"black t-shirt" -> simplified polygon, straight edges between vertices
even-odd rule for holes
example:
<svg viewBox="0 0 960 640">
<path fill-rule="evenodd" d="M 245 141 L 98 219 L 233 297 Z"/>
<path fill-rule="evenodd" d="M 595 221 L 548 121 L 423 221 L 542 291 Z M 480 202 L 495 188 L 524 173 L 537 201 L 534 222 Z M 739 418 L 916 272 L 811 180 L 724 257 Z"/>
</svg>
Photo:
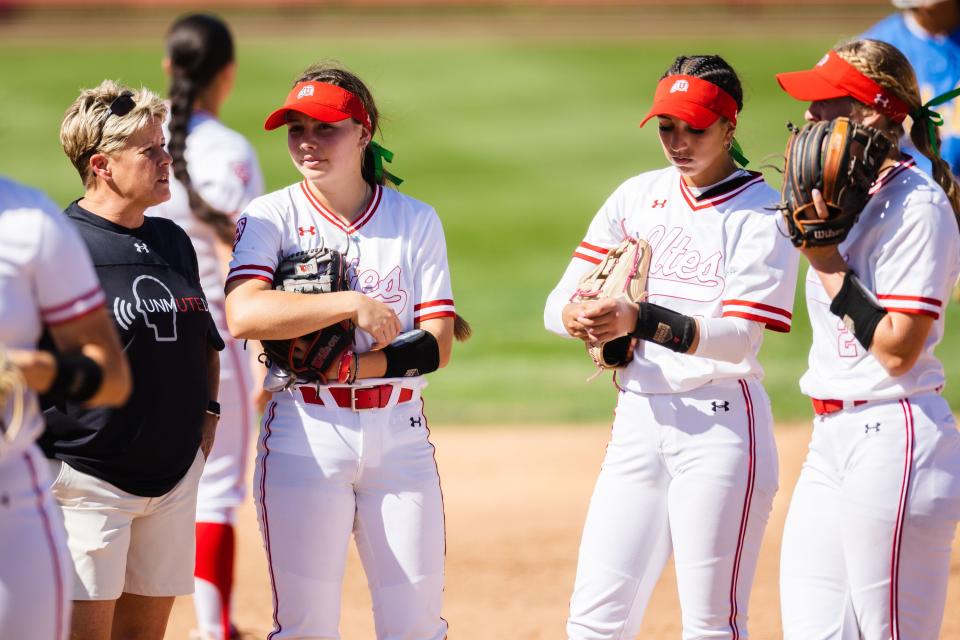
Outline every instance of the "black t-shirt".
<svg viewBox="0 0 960 640">
<path fill-rule="evenodd" d="M 138 496 L 156 497 L 169 492 L 186 474 L 195 458 L 201 438 L 201 428 L 209 400 L 208 347 L 223 350 L 224 344 L 216 329 L 200 285 L 196 253 L 187 234 L 170 220 L 147 216 L 141 228 L 128 229 L 93 214 L 73 202 L 64 212 L 74 221 L 90 253 L 132 371 L 133 391 L 123 407 L 86 409 L 72 403 L 56 406 L 45 405 L 47 428 L 40 441 L 45 454 Z"/>
</svg>

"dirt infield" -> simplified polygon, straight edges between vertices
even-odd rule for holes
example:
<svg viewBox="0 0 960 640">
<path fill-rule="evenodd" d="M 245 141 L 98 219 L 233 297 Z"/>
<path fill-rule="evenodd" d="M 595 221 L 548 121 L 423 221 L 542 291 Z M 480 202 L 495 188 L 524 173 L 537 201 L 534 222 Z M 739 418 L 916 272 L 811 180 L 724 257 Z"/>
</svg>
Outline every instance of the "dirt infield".
<svg viewBox="0 0 960 640">
<path fill-rule="evenodd" d="M 608 426 L 549 429 L 545 427 L 448 428 L 434 425 L 433 437 L 443 484 L 447 527 L 447 581 L 444 612 L 453 640 L 524 640 L 561 638 L 572 583 L 582 522 L 609 433 Z M 779 427 L 777 437 L 780 459 L 781 485 L 763 546 L 751 603 L 751 637 L 760 640 L 779 638 L 777 571 L 780 536 L 788 502 L 806 450 L 809 426 Z M 264 638 L 271 627 L 272 597 L 253 507 L 249 502 L 240 513 L 238 580 L 235 609 L 237 622 L 255 638 Z M 351 546 L 340 633 L 345 640 L 374 639 L 369 597 L 356 551 Z M 673 572 L 668 568 L 653 595 L 640 637 L 653 640 L 678 638 L 681 633 Z M 955 544 L 943 638 L 960 638 L 960 550 Z M 184 640 L 193 624 L 192 604 L 183 598 L 176 603 L 166 639 Z"/>
</svg>

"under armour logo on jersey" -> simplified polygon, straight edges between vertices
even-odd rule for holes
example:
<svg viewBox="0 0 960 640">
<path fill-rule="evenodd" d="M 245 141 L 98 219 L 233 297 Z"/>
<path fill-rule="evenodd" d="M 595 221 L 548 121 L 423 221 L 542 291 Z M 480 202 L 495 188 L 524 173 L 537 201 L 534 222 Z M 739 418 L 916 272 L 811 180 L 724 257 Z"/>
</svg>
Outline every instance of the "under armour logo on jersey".
<svg viewBox="0 0 960 640">
<path fill-rule="evenodd" d="M 651 205 L 651 208 L 665 208 L 667 203 L 667 199 L 660 200 L 658 199 L 654 199 Z"/>
<path fill-rule="evenodd" d="M 725 412 L 729 411 L 729 401 L 717 402 L 719 401 L 711 401 L 712 408 L 715 413 L 722 409 Z"/>
<path fill-rule="evenodd" d="M 689 89 L 689 82 L 683 79 L 679 79 L 674 82 L 669 91 L 669 93 L 680 92 L 687 92 Z"/>
<path fill-rule="evenodd" d="M 881 93 L 877 93 L 875 98 L 874 103 L 884 108 L 889 108 L 890 104 L 890 100 L 884 97 Z"/>
<path fill-rule="evenodd" d="M 417 427 L 421 427 L 422 425 L 422 418 L 420 417 L 411 417 L 409 418 L 411 425 L 410 423 L 411 428 Z"/>
<path fill-rule="evenodd" d="M 138 253 L 149 253 L 149 249 L 145 243 L 140 243 L 136 242 L 135 241 L 134 246 Z"/>
<path fill-rule="evenodd" d="M 881 423 L 876 423 L 872 425 L 868 424 L 865 425 L 865 434 L 869 434 L 871 431 L 875 432 L 879 432 L 880 424 Z"/>
<path fill-rule="evenodd" d="M 299 100 L 305 97 L 312 97 L 314 94 L 314 86 L 308 85 L 302 88 L 298 93 L 296 98 Z"/>
<path fill-rule="evenodd" d="M 307 228 L 303 227 L 298 227 L 298 232 L 301 237 L 308 233 L 311 235 L 316 235 L 316 230 L 315 226 L 311 226 Z"/>
</svg>

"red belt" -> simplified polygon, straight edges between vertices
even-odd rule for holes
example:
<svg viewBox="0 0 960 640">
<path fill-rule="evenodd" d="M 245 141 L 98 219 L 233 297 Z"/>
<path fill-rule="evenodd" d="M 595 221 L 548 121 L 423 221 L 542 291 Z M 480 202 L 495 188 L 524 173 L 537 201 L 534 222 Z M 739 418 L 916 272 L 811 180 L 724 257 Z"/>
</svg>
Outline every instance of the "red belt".
<svg viewBox="0 0 960 640">
<path fill-rule="evenodd" d="M 336 405 L 342 408 L 349 408 L 355 411 L 382 408 L 388 406 L 394 387 L 391 383 L 366 387 L 327 387 Z M 299 388 L 304 401 L 309 404 L 326 405 L 315 386 L 305 386 Z M 399 393 L 397 404 L 406 402 L 412 399 L 414 394 L 412 389 L 401 387 Z"/>
<path fill-rule="evenodd" d="M 867 401 L 861 400 L 849 401 L 830 399 L 821 399 L 811 398 L 815 415 L 824 415 L 866 404 Z"/>
</svg>

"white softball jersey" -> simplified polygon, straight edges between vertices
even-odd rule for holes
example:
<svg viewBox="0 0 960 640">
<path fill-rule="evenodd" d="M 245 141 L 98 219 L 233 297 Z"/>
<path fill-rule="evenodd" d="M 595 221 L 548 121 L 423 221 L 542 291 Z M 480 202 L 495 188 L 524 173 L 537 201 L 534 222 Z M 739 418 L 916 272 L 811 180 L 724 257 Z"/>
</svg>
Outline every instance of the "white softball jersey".
<svg viewBox="0 0 960 640">
<path fill-rule="evenodd" d="M 69 633 L 70 596 L 68 592 L 70 577 L 65 531 L 57 508 L 48 489 L 50 482 L 46 461 L 35 442 L 44 424 L 38 409 L 36 394 L 30 391 L 25 399 L 25 421 L 13 442 L 0 447 L 0 579 L 0 584 L 17 585 L 16 589 L 0 589 L 0 637 L 65 640 Z M 44 324 L 52 326 L 79 318 L 104 306 L 104 298 L 87 249 L 72 224 L 45 195 L 40 192 L 0 177 L 0 344 L 13 348 L 35 349 Z M 0 419 L 5 425 L 11 416 L 3 415 Z"/>
<path fill-rule="evenodd" d="M 87 250 L 70 220 L 43 193 L 0 177 L 0 343 L 10 348 L 35 349 L 44 325 L 53 326 L 77 319 L 103 306 L 105 299 Z M 27 397 L 25 422 L 13 446 L 0 451 L 0 455 L 10 456 L 21 452 L 36 439 L 43 427 L 43 421 L 39 413 L 35 394 L 31 391 Z"/>
<path fill-rule="evenodd" d="M 440 219 L 431 207 L 395 190 L 376 186 L 368 208 L 349 226 L 323 206 L 310 191 L 305 181 L 255 199 L 239 220 L 236 241 L 227 284 L 237 280 L 254 278 L 272 283 L 274 272 L 281 259 L 294 253 L 320 247 L 335 249 L 344 253 L 350 266 L 353 289 L 388 305 L 397 315 L 404 331 L 411 330 L 427 319 L 455 316 L 444 234 Z M 356 352 L 368 351 L 374 340 L 365 331 L 357 330 Z M 402 378 L 404 386 L 416 389 L 426 386 L 426 378 Z M 365 379 L 365 384 L 378 384 L 388 379 Z"/>
<path fill-rule="evenodd" d="M 890 312 L 926 315 L 935 319 L 922 353 L 911 371 L 896 377 L 890 376 L 875 357 L 863 348 L 838 317 L 829 311 L 831 300 L 813 271 L 809 270 L 806 277 L 806 295 L 813 332 L 813 341 L 809 356 L 809 368 L 800 381 L 802 391 L 813 398 L 857 401 L 896 399 L 939 390 L 945 382 L 943 367 L 934 354 L 935 347 L 943 339 L 945 306 L 960 272 L 960 236 L 950 203 L 943 191 L 932 179 L 916 167 L 912 159 L 906 157 L 874 185 L 871 199 L 847 238 L 839 247 L 841 254 L 866 287 L 874 293 L 882 306 Z"/>
<path fill-rule="evenodd" d="M 253 380 L 243 342 L 230 338 L 225 315 L 224 283 L 226 274 L 218 248 L 218 239 L 211 226 L 199 220 L 191 211 L 186 189 L 171 173 L 169 201 L 148 209 L 147 214 L 170 218 L 187 232 L 196 251 L 201 284 L 218 330 L 225 341 L 225 349 L 221 354 L 219 399 L 222 409 L 218 436 L 205 465 L 198 496 L 198 522 L 230 522 L 236 515 L 231 509 L 241 504 L 246 492 L 245 466 L 249 447 L 249 428 L 255 416 L 250 400 L 254 383 L 259 384 L 261 380 Z M 184 154 L 194 188 L 208 204 L 237 220 L 245 207 L 264 191 L 263 177 L 255 152 L 247 140 L 206 111 L 196 110 L 189 120 Z M 169 140 L 169 132 L 165 124 L 165 134 Z"/>
<path fill-rule="evenodd" d="M 618 187 L 597 213 L 560 283 L 550 295 L 545 313 L 546 327 L 560 335 L 569 337 L 560 320 L 563 307 L 570 301 L 580 278 L 629 235 L 649 241 L 652 252 L 648 285 L 648 301 L 690 316 L 743 318 L 763 324 L 766 328 L 781 332 L 790 331 L 798 254 L 777 226 L 779 216 L 771 209 L 779 195 L 763 181 L 761 174 L 740 170 L 721 182 L 702 190 L 688 186 L 673 166 L 635 176 Z M 763 371 L 756 357 L 760 344 L 740 363 L 731 363 L 675 352 L 655 344 L 641 340 L 632 361 L 621 374 L 621 387 L 639 394 L 685 392 L 712 381 L 762 377 Z"/>
</svg>

